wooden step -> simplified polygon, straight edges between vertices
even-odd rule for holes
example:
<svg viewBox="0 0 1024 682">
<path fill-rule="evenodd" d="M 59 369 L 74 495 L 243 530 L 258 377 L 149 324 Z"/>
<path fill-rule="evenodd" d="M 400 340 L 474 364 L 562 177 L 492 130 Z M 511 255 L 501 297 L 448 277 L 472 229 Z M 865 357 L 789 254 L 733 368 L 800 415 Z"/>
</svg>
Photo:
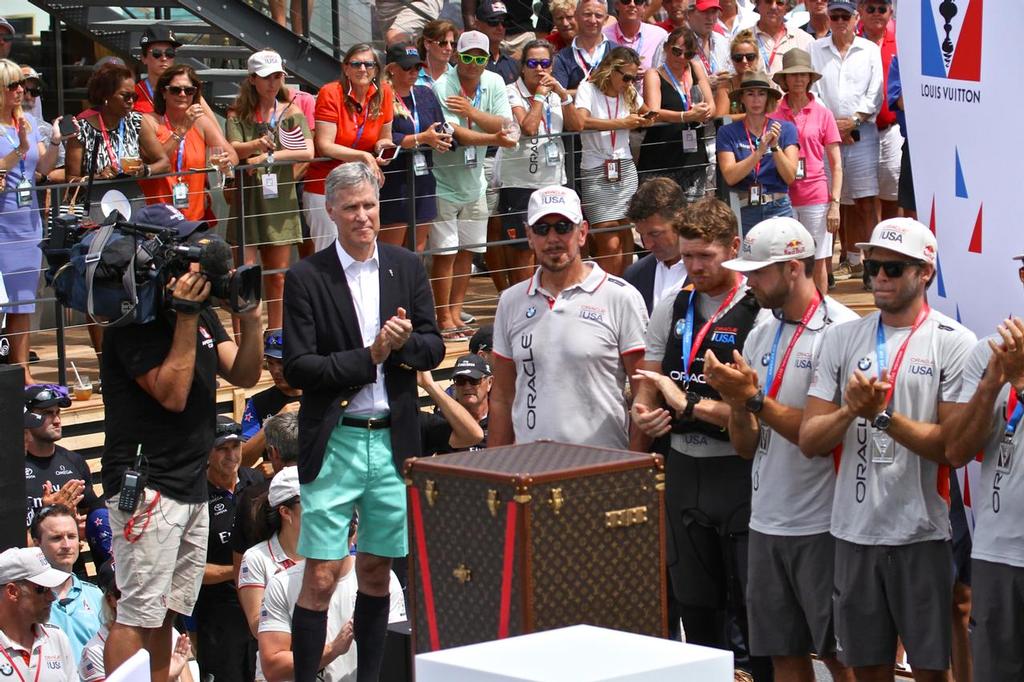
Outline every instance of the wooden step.
<svg viewBox="0 0 1024 682">
<path fill-rule="evenodd" d="M 105 30 L 114 31 L 118 30 L 143 32 L 147 27 L 158 24 L 171 28 L 180 38 L 182 34 L 224 34 L 221 29 L 196 19 L 168 20 L 155 21 L 151 19 L 119 19 L 115 20 L 94 22 L 91 27 L 95 30 Z"/>
</svg>

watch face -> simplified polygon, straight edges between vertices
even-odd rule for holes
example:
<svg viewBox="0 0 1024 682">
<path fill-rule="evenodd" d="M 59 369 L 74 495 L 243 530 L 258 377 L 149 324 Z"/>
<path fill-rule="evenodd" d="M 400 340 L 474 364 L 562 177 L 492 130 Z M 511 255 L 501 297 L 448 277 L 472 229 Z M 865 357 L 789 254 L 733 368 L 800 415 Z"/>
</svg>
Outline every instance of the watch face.
<svg viewBox="0 0 1024 682">
<path fill-rule="evenodd" d="M 886 412 L 882 412 L 873 419 L 872 426 L 878 429 L 884 430 L 888 428 L 891 422 L 891 416 Z"/>
</svg>

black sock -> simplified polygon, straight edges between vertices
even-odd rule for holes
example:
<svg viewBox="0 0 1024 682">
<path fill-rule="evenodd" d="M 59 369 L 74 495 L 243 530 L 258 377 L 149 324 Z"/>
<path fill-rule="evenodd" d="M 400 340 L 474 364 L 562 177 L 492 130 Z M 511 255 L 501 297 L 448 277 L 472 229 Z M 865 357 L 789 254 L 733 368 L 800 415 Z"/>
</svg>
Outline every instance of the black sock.
<svg viewBox="0 0 1024 682">
<path fill-rule="evenodd" d="M 327 623 L 327 611 L 314 611 L 295 605 L 292 616 L 292 643 L 291 647 L 293 654 L 295 682 L 314 682 L 320 667 L 320 662 L 326 641 Z"/>
<path fill-rule="evenodd" d="M 384 651 L 390 605 L 390 596 L 372 596 L 358 591 L 353 616 L 354 637 L 357 647 L 357 682 L 378 682 Z M 303 682 L 297 678 L 295 682 Z"/>
</svg>

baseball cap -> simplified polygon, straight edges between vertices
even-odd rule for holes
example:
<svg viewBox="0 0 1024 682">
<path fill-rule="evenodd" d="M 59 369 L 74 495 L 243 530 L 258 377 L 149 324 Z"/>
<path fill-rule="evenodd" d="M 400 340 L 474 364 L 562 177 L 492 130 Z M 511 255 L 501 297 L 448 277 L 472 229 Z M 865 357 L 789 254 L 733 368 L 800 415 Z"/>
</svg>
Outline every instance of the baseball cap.
<svg viewBox="0 0 1024 682">
<path fill-rule="evenodd" d="M 471 353 L 477 353 L 482 350 L 487 351 L 493 350 L 493 332 L 494 328 L 492 324 L 488 324 L 480 327 L 472 336 L 469 342 L 468 348 Z"/>
<path fill-rule="evenodd" d="M 32 67 L 27 65 L 21 66 L 23 79 L 28 80 L 36 80 L 42 83 L 42 78 L 41 74 Z"/>
<path fill-rule="evenodd" d="M 0 585 L 4 585 L 14 582 L 26 580 L 42 587 L 54 588 L 62 584 L 69 578 L 71 574 L 52 568 L 39 547 L 10 548 L 0 554 Z"/>
<path fill-rule="evenodd" d="M 269 486 L 268 501 L 271 507 L 276 507 L 291 499 L 300 495 L 300 487 L 297 469 L 297 466 L 289 466 L 281 469 L 273 478 Z"/>
<path fill-rule="evenodd" d="M 691 9 L 698 11 L 705 11 L 713 9 L 722 9 L 718 0 L 696 0 L 696 2 Z"/>
<path fill-rule="evenodd" d="M 531 226 L 545 216 L 553 214 L 561 215 L 576 224 L 582 223 L 583 217 L 580 200 L 577 194 L 570 188 L 559 186 L 549 186 L 535 191 L 530 195 L 527 211 L 527 223 Z"/>
<path fill-rule="evenodd" d="M 248 58 L 247 63 L 248 73 L 263 77 L 278 73 L 285 73 L 281 56 L 276 52 L 272 50 L 262 50 L 253 54 Z"/>
<path fill-rule="evenodd" d="M 388 47 L 385 57 L 385 64 L 396 64 L 403 69 L 408 69 L 423 63 L 417 48 L 413 43 L 407 42 L 400 42 Z"/>
<path fill-rule="evenodd" d="M 36 428 L 42 425 L 44 421 L 44 417 L 40 414 L 29 410 L 27 407 L 23 407 L 23 428 L 28 429 Z"/>
<path fill-rule="evenodd" d="M 486 22 L 505 18 L 507 14 L 507 7 L 502 0 L 483 0 L 477 7 L 475 14 L 477 19 Z"/>
<path fill-rule="evenodd" d="M 452 376 L 455 377 L 465 376 L 474 379 L 479 379 L 484 377 L 491 376 L 492 373 L 489 365 L 483 357 L 479 355 L 471 353 L 460 357 L 456 361 Z"/>
<path fill-rule="evenodd" d="M 815 253 L 815 247 L 812 235 L 796 220 L 789 217 L 777 217 L 762 221 L 754 226 L 743 239 L 739 257 L 724 262 L 723 266 L 734 271 L 747 272 L 760 269 L 770 264 L 813 257 Z"/>
<path fill-rule="evenodd" d="M 264 356 L 279 359 L 283 359 L 283 332 L 279 331 L 267 335 L 264 341 Z"/>
<path fill-rule="evenodd" d="M 489 53 L 489 40 L 484 34 L 478 31 L 466 31 L 459 37 L 457 45 L 457 52 L 462 53 L 475 49 L 483 51 L 485 53 Z"/>
<path fill-rule="evenodd" d="M 172 44 L 175 47 L 180 47 L 183 43 L 177 40 L 173 32 L 169 27 L 159 24 L 155 24 L 147 27 L 140 39 L 140 45 L 144 50 L 149 44 L 163 42 Z"/>
<path fill-rule="evenodd" d="M 0 18 L 0 29 L 5 30 L 12 35 L 17 34 L 12 24 L 10 24 L 5 18 Z"/>
<path fill-rule="evenodd" d="M 856 11 L 856 7 L 855 3 L 849 0 L 829 0 L 827 8 L 829 12 L 837 10 L 849 12 L 852 16 Z"/>
<path fill-rule="evenodd" d="M 230 417 L 223 415 L 218 415 L 216 420 L 215 437 L 212 447 L 217 447 L 231 441 L 241 441 L 241 426 Z"/>
<path fill-rule="evenodd" d="M 873 230 L 869 242 L 859 242 L 855 244 L 856 248 L 863 250 L 876 247 L 883 248 L 929 263 L 934 263 L 937 255 L 937 242 L 933 233 L 923 224 L 916 220 L 905 217 L 897 217 L 881 221 Z"/>
<path fill-rule="evenodd" d="M 66 388 L 52 384 L 34 384 L 25 387 L 24 392 L 25 408 L 30 409 L 43 409 L 55 406 L 66 408 L 72 404 Z"/>
<path fill-rule="evenodd" d="M 169 204 L 151 204 L 134 211 L 133 222 L 153 226 L 176 229 L 180 237 L 185 238 L 197 231 L 207 230 L 209 226 L 206 221 L 192 221 L 186 220 L 184 215 L 176 208 Z"/>
</svg>

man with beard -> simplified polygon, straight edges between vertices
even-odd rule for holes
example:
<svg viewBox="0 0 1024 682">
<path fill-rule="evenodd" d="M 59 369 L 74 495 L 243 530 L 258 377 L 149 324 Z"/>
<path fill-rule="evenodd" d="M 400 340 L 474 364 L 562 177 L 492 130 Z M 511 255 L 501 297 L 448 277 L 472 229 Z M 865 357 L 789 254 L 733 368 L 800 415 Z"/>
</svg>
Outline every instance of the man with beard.
<svg viewBox="0 0 1024 682">
<path fill-rule="evenodd" d="M 926 226 L 910 218 L 894 218 L 877 224 L 868 243 L 859 243 L 879 311 L 843 326 L 842 333 L 827 334 L 815 365 L 799 435 L 800 449 L 808 456 L 828 456 L 837 445 L 844 447 L 835 488 L 831 527 L 836 543 L 833 601 L 838 658 L 861 680 L 891 679 L 898 637 L 903 642 L 916 680 L 947 680 L 950 656 L 953 579 L 948 505 L 948 463 L 944 451 L 954 409 L 960 393 L 963 365 L 976 339 L 971 332 L 947 316 L 930 309 L 925 294 L 936 273 L 936 239 Z"/>
<path fill-rule="evenodd" d="M 533 277 L 502 292 L 494 320 L 494 382 L 491 394 L 488 442 L 489 447 L 547 439 L 584 445 L 625 449 L 628 445 L 628 410 L 624 394 L 625 382 L 639 364 L 644 348 L 644 329 L 647 323 L 646 307 L 639 292 L 623 280 L 604 272 L 597 263 L 584 263 L 580 252 L 589 231 L 577 193 L 565 187 L 551 186 L 533 192 L 527 207 L 528 239 L 539 266 Z"/>
<path fill-rule="evenodd" d="M 734 364 L 722 364 L 710 353 L 704 370 L 709 382 L 730 406 L 728 429 L 731 443 L 741 457 L 753 460 L 751 513 L 748 552 L 748 607 L 751 653 L 772 657 L 776 680 L 783 682 L 813 679 L 812 652 L 827 664 L 835 680 L 851 680 L 849 671 L 836 662 L 831 601 L 833 582 L 834 538 L 829 534 L 835 477 L 833 460 L 803 457 L 798 446 L 800 421 L 811 377 L 812 363 L 827 332 L 835 325 L 857 319 L 859 315 L 816 290 L 813 278 L 815 247 L 811 234 L 794 218 L 782 217 L 759 222 L 745 237 L 739 258 L 722 264 L 727 268 L 746 274 L 750 288 L 761 307 L 774 313 L 760 322 L 747 338 L 742 355 L 734 351 Z"/>
<path fill-rule="evenodd" d="M 722 263 L 735 257 L 740 244 L 736 217 L 725 203 L 706 197 L 679 214 L 674 224 L 682 239 L 681 251 L 690 284 L 674 296 L 667 296 L 655 307 L 647 333 L 643 371 L 647 381 L 641 381 L 632 408 L 633 421 L 646 438 L 635 438 L 632 449 L 647 451 L 649 439 L 671 434 L 666 459 L 666 513 L 670 528 L 669 565 L 672 586 L 688 642 L 726 649 L 733 648 L 733 628 L 737 626 L 745 633 L 747 625 L 745 600 L 746 552 L 751 490 L 751 464 L 737 455 L 726 432 L 731 408 L 705 379 L 705 357 L 709 350 L 722 362 L 732 362 L 734 350 L 741 350 L 760 309 L 741 276 L 723 267 Z M 758 681 L 771 679 L 770 664 L 765 658 L 744 663 L 746 635 L 741 646 L 736 646 L 737 664 L 753 670 Z"/>
</svg>

